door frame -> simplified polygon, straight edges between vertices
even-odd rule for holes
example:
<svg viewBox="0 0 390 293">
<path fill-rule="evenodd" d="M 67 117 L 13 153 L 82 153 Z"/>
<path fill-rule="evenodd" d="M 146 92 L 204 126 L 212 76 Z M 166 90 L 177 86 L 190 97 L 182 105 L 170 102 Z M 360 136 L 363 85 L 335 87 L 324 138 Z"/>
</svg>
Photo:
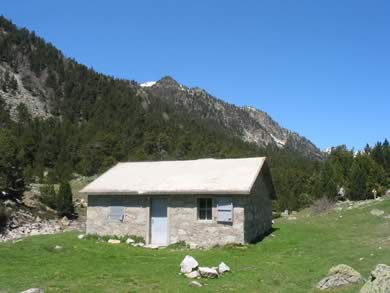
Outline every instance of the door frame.
<svg viewBox="0 0 390 293">
<path fill-rule="evenodd" d="M 165 199 L 167 203 L 167 218 L 166 216 L 167 222 L 167 227 L 166 231 L 167 235 L 167 241 L 166 245 L 170 245 L 170 201 L 168 196 L 152 196 L 148 197 L 148 210 L 147 214 L 148 219 L 147 224 L 147 231 L 146 236 L 147 234 L 147 239 L 144 240 L 148 244 L 152 244 L 152 205 L 153 199 Z"/>
</svg>

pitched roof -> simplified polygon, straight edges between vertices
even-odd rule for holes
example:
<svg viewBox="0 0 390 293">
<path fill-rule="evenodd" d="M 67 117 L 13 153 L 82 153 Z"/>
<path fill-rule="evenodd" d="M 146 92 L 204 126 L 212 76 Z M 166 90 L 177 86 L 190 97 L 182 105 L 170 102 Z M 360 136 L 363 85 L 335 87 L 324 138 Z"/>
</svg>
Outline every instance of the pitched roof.
<svg viewBox="0 0 390 293">
<path fill-rule="evenodd" d="M 137 162 L 119 163 L 81 190 L 80 193 L 93 194 L 250 194 L 252 188 L 265 162 L 265 157 L 257 157 L 253 158 L 227 159 L 207 159 L 175 161 L 141 162 Z"/>
</svg>

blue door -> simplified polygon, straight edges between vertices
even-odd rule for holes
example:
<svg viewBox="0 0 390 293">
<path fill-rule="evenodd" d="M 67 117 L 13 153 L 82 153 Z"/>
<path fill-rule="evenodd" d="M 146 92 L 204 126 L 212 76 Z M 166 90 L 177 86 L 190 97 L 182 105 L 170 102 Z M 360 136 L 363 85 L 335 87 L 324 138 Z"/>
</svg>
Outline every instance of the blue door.
<svg viewBox="0 0 390 293">
<path fill-rule="evenodd" d="M 151 244 L 164 246 L 168 244 L 168 234 L 167 207 L 167 202 L 168 202 L 166 198 L 156 198 L 151 200 Z"/>
</svg>

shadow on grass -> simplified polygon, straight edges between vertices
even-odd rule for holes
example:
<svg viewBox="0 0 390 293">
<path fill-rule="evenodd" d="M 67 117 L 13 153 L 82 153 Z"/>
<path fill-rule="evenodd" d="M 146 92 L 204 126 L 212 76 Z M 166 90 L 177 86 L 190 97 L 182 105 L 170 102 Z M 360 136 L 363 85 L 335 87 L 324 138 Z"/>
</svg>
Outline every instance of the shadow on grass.
<svg viewBox="0 0 390 293">
<path fill-rule="evenodd" d="M 268 230 L 268 231 L 263 234 L 258 236 L 248 243 L 252 244 L 256 244 L 260 242 L 266 238 L 266 237 L 279 230 L 280 230 L 280 228 L 276 228 L 272 227 L 272 228 Z"/>
</svg>

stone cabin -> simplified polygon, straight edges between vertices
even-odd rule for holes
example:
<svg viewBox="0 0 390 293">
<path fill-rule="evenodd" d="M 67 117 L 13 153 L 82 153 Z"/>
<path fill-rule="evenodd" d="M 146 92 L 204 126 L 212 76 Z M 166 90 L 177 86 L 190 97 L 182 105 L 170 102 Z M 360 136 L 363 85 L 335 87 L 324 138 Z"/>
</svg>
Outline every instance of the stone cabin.
<svg viewBox="0 0 390 293">
<path fill-rule="evenodd" d="M 143 237 L 147 244 L 163 246 L 183 241 L 190 245 L 207 247 L 218 244 L 222 245 L 230 243 L 248 243 L 257 241 L 272 229 L 272 199 L 275 199 L 275 192 L 269 168 L 264 157 L 224 159 L 207 159 L 176 161 L 142 162 L 119 163 L 84 188 L 81 192 L 88 196 L 87 220 L 86 227 L 87 233 L 103 235 L 135 235 Z"/>
</svg>

